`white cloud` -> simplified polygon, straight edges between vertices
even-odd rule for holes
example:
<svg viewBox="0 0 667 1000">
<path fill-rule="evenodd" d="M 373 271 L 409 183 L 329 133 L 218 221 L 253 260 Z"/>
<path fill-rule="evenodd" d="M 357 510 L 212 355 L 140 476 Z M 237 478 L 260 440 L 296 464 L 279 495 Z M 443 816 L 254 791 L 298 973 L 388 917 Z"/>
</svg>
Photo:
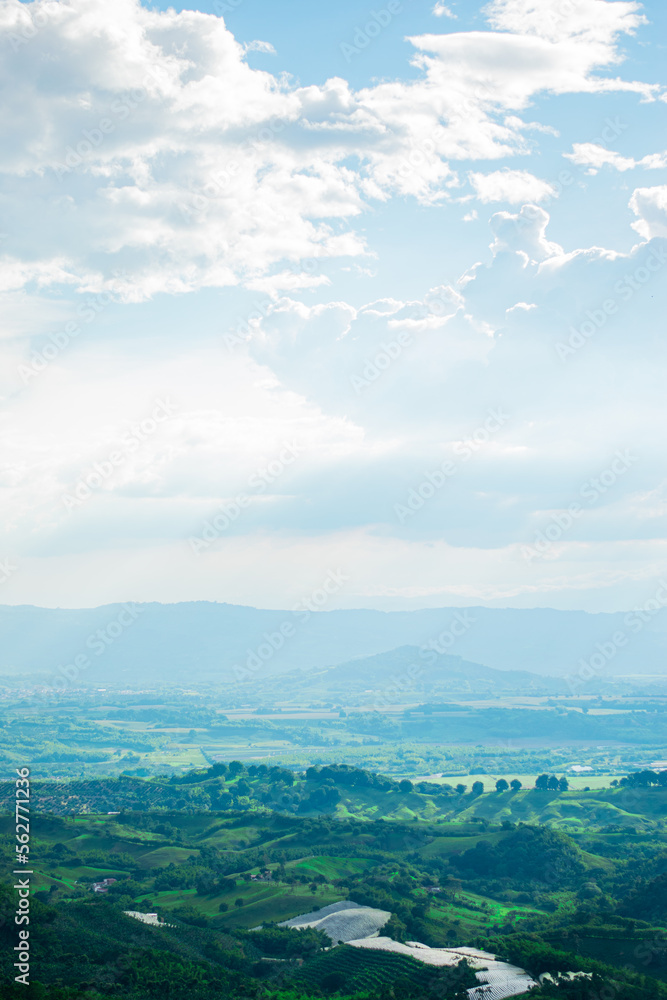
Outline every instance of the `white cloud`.
<svg viewBox="0 0 667 1000">
<path fill-rule="evenodd" d="M 244 52 L 253 52 L 253 51 L 271 54 L 276 54 L 276 51 L 274 47 L 270 42 L 259 40 L 254 40 L 244 45 Z"/>
<path fill-rule="evenodd" d="M 629 203 L 631 208 L 639 218 L 633 224 L 633 228 L 645 239 L 667 236 L 667 185 L 647 188 L 639 188 L 634 191 Z"/>
<path fill-rule="evenodd" d="M 525 109 L 533 96 L 541 92 L 559 93 L 604 93 L 616 91 L 632 91 L 649 100 L 660 91 L 659 86 L 592 75 L 594 70 L 612 65 L 617 61 L 617 51 L 611 43 L 603 45 L 582 36 L 574 36 L 555 41 L 532 34 L 480 32 L 461 32 L 442 35 L 424 35 L 410 39 L 421 53 L 414 62 L 426 71 L 428 81 L 440 100 L 458 121 L 464 113 L 472 118 L 471 132 L 478 114 L 484 121 L 490 109 L 518 111 Z M 497 143 L 504 138 L 514 140 L 514 132 L 511 128 L 504 132 L 501 128 L 487 136 Z M 482 150 L 481 142 L 472 148 Z"/>
<path fill-rule="evenodd" d="M 527 171 L 507 169 L 486 174 L 472 172 L 470 179 L 479 199 L 483 203 L 506 201 L 515 204 L 529 202 L 540 202 L 556 196 L 557 192 L 556 188 L 548 182 L 536 177 Z"/>
<path fill-rule="evenodd" d="M 552 42 L 559 42 L 575 39 L 589 45 L 599 46 L 600 54 L 606 52 L 610 61 L 617 61 L 619 57 L 613 52 L 612 47 L 619 33 L 631 34 L 646 21 L 639 2 L 630 2 L 599 0 L 493 0 L 484 8 L 490 23 L 496 29 L 543 38 Z"/>
<path fill-rule="evenodd" d="M 248 280 L 245 285 L 250 289 L 264 292 L 273 298 L 279 297 L 280 292 L 286 291 L 294 292 L 300 289 L 313 289 L 331 284 L 331 279 L 325 275 L 318 275 L 292 271 L 283 271 L 278 273 Z"/>
<path fill-rule="evenodd" d="M 438 1 L 433 8 L 432 13 L 438 17 L 446 17 L 452 19 L 456 19 L 457 16 L 449 7 L 439 0 Z"/>
<path fill-rule="evenodd" d="M 535 205 L 524 205 L 518 214 L 499 212 L 492 216 L 490 224 L 496 238 L 491 246 L 494 255 L 507 250 L 520 253 L 526 261 L 540 261 L 563 254 L 563 247 L 546 239 L 546 231 L 550 216 L 545 210 Z"/>
<path fill-rule="evenodd" d="M 407 194 L 427 205 L 449 199 L 460 182 L 449 161 L 499 158 L 530 152 L 524 132 L 537 124 L 523 122 L 518 114 L 537 93 L 633 91 L 649 98 L 655 87 L 593 75 L 618 61 L 615 39 L 641 23 L 634 4 L 579 0 L 572 30 L 542 31 L 533 3 L 497 2 L 488 9 L 496 31 L 461 32 L 412 38 L 422 75 L 414 80 L 382 83 L 354 92 L 342 78 L 302 89 L 247 64 L 244 51 L 220 19 L 197 11 L 149 10 L 135 0 L 74 0 L 69 4 L 35 0 L 29 4 L 0 0 L 0 42 L 6 51 L 0 72 L 2 146 L 0 172 L 5 209 L 3 255 L 5 288 L 66 284 L 85 292 L 115 287 L 123 298 L 137 301 L 160 292 L 179 293 L 205 287 L 253 283 L 305 258 L 360 257 L 366 252 L 363 237 L 347 227 L 374 201 Z M 28 21 L 40 24 L 28 37 L 24 28 Z"/>
<path fill-rule="evenodd" d="M 617 152 L 594 143 L 574 143 L 573 152 L 563 155 L 577 165 L 590 167 L 593 173 L 603 166 L 607 165 L 621 172 L 640 167 L 647 169 L 664 169 L 667 165 L 667 152 L 648 154 L 640 159 L 624 156 Z"/>
</svg>

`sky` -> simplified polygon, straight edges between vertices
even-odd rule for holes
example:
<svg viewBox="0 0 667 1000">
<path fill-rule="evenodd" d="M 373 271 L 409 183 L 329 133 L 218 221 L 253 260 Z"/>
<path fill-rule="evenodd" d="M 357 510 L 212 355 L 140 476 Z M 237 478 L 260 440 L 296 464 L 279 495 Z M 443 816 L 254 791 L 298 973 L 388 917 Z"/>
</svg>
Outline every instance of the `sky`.
<svg viewBox="0 0 667 1000">
<path fill-rule="evenodd" d="M 321 607 L 399 609 L 474 605 L 615 611 L 642 606 L 667 578 L 664 373 L 667 252 L 666 8 L 655 0 L 458 0 L 321 1 L 212 0 L 183 7 L 132 0 L 0 0 L 1 135 L 0 164 L 0 603 L 82 608 L 118 601 L 216 601 L 288 609 L 315 593 L 327 593 Z"/>
</svg>

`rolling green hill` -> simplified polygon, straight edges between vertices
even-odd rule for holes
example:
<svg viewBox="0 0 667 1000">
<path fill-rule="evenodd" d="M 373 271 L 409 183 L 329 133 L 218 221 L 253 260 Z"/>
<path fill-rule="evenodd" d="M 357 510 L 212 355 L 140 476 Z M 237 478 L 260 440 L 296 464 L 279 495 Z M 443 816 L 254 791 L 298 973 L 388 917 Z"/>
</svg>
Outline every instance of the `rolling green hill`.
<svg viewBox="0 0 667 1000">
<path fill-rule="evenodd" d="M 450 783 L 422 781 L 406 783 L 346 765 L 309 768 L 306 773 L 295 773 L 279 766 L 247 765 L 237 762 L 229 766 L 217 764 L 205 770 L 191 772 L 182 778 L 153 778 L 149 780 L 129 776 L 61 782 L 33 782 L 33 794 L 40 810 L 55 815 L 147 810 L 224 813 L 232 808 L 252 816 L 270 811 L 303 816 L 327 815 L 361 820 L 422 821 L 445 823 L 514 824 L 548 825 L 568 832 L 614 829 L 628 833 L 663 826 L 667 818 L 667 794 L 664 787 L 625 787 L 564 791 L 549 791 L 532 788 L 499 792 L 487 788 L 483 794 L 473 793 L 471 782 L 477 780 L 484 786 L 484 776 L 468 780 L 465 792 L 458 794 Z M 14 794 L 12 784 L 3 782 L 0 786 L 0 808 L 8 806 Z"/>
<path fill-rule="evenodd" d="M 67 783 L 34 783 L 31 824 L 34 960 L 41 986 L 33 994 L 16 992 L 11 985 L 10 947 L 4 953 L 2 1000 L 102 1000 L 211 1000 L 301 1000 L 344 995 L 362 1000 L 455 1000 L 464 982 L 402 956 L 336 947 L 325 952 L 326 937 L 275 926 L 278 922 L 345 900 L 391 912 L 385 932 L 394 939 L 419 941 L 434 947 L 467 945 L 488 948 L 532 971 L 585 970 L 614 986 L 618 1000 L 666 1000 L 667 917 L 663 901 L 667 854 L 667 789 L 630 784 L 587 792 L 537 790 L 461 792 L 429 782 L 409 783 L 351 767 L 318 767 L 301 774 L 236 762 L 168 779 L 121 778 Z M 0 934 L 7 945 L 14 937 L 11 888 L 0 893 Z M 15 816 L 0 814 L 1 854 L 9 871 Z M 152 928 L 126 916 L 124 911 L 156 912 L 167 925 Z M 93 893 L 92 884 L 107 876 L 115 879 L 104 893 Z"/>
</svg>

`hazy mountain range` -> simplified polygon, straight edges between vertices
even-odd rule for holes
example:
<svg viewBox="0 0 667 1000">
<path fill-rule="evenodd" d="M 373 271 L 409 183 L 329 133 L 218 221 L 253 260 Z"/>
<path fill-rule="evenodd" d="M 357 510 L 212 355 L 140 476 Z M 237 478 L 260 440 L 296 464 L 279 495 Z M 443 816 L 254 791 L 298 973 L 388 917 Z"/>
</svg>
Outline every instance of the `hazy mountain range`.
<svg viewBox="0 0 667 1000">
<path fill-rule="evenodd" d="M 416 647 L 407 657 L 426 664 L 448 654 L 492 669 L 562 677 L 586 673 L 599 679 L 616 675 L 667 675 L 667 617 L 663 609 L 643 620 L 635 613 L 604 614 L 538 609 L 443 608 L 406 612 L 384 612 L 372 610 L 301 611 L 271 611 L 225 604 L 195 602 L 176 604 L 109 605 L 95 609 L 69 610 L 19 606 L 0 606 L 0 675 L 38 676 L 51 684 L 59 676 L 75 686 L 83 684 L 186 684 L 201 681 L 235 681 L 279 672 L 344 665 L 352 674 L 377 668 L 370 662 L 349 665 L 349 661 L 391 651 L 404 646 Z M 391 662 L 380 668 L 392 672 Z"/>
</svg>

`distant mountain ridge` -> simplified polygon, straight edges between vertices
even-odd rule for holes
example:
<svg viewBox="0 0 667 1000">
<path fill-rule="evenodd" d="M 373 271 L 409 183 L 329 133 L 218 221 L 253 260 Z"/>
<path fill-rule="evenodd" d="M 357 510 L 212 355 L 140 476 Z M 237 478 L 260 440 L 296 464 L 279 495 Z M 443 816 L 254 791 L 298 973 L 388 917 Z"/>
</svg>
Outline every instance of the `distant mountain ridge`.
<svg viewBox="0 0 667 1000">
<path fill-rule="evenodd" d="M 497 694 L 520 691 L 528 695 L 532 692 L 564 694 L 569 690 L 563 679 L 521 670 L 499 670 L 452 655 L 438 654 L 423 647 L 401 646 L 390 651 L 353 660 L 333 667 L 319 674 L 318 685 L 332 695 L 345 691 L 356 694 L 362 693 L 368 685 L 387 700 L 393 693 L 422 692 L 425 696 L 438 693 L 462 695 L 467 692 Z"/>
<path fill-rule="evenodd" d="M 80 610 L 38 608 L 31 606 L 0 606 L 0 675 L 62 677 L 70 685 L 186 685 L 200 681 L 222 682 L 300 669 L 325 668 L 409 645 L 430 650 L 436 655 L 455 655 L 496 670 L 525 670 L 533 674 L 564 677 L 579 672 L 581 660 L 587 662 L 621 630 L 627 635 L 627 643 L 605 660 L 599 674 L 667 674 L 667 617 L 663 609 L 635 634 L 628 614 L 593 614 L 545 609 L 444 608 L 405 612 L 386 612 L 371 610 L 279 611 L 205 602 L 174 604 L 120 604 Z"/>
</svg>

